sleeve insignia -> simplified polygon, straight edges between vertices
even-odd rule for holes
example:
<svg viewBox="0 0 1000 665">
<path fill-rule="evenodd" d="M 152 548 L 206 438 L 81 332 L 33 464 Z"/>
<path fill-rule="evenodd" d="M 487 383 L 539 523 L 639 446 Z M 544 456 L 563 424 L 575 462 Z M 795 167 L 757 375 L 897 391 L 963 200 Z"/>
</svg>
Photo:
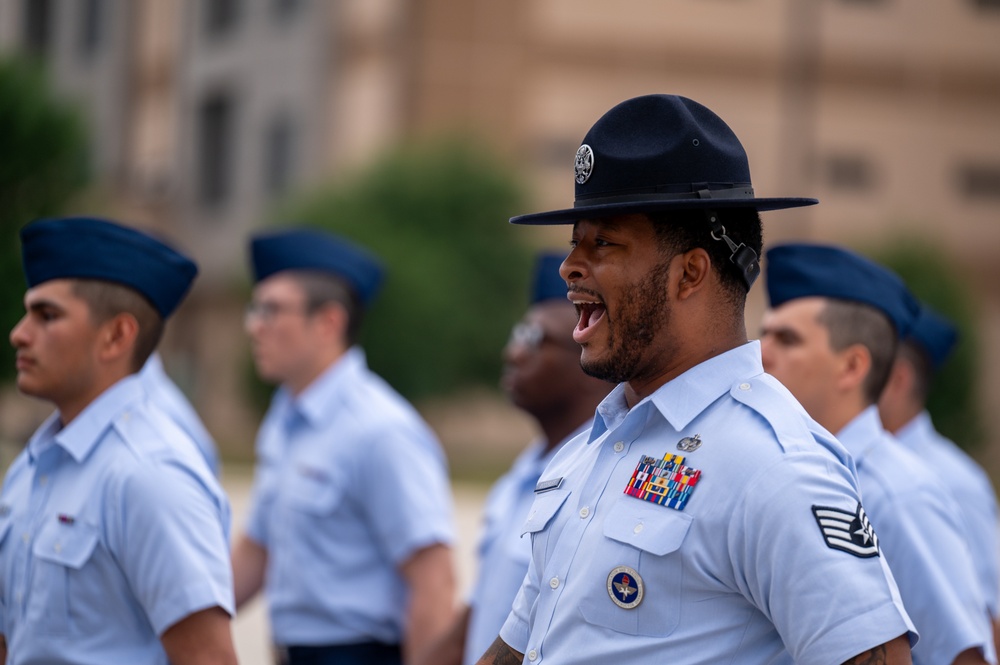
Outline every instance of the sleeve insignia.
<svg viewBox="0 0 1000 665">
<path fill-rule="evenodd" d="M 828 547 L 844 551 L 861 558 L 878 557 L 879 553 L 878 539 L 870 522 L 860 502 L 854 514 L 834 507 L 812 506 L 812 511 L 825 541 Z"/>
</svg>

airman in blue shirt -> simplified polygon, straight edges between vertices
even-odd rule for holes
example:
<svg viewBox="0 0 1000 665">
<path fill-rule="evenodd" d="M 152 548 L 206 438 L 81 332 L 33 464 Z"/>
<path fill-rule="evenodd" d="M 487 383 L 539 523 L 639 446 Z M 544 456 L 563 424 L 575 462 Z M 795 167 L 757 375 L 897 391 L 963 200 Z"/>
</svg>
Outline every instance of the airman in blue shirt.
<svg viewBox="0 0 1000 665">
<path fill-rule="evenodd" d="M 234 547 L 233 562 L 238 607 L 263 589 L 267 600 L 273 638 L 283 661 L 290 664 L 387 665 L 413 660 L 448 626 L 453 610 L 455 585 L 450 544 L 454 539 L 450 490 L 444 457 L 435 436 L 413 407 L 367 367 L 363 351 L 355 344 L 362 317 L 382 281 L 382 266 L 366 250 L 331 234 L 314 230 L 295 229 L 257 235 L 250 244 L 255 284 L 246 322 L 257 371 L 263 379 L 280 384 L 257 438 L 257 465 L 246 531 Z"/>
<path fill-rule="evenodd" d="M 183 298 L 197 271 L 192 261 L 150 236 L 103 219 L 68 218 L 38 221 L 22 229 L 23 264 L 29 288 L 24 299 L 27 312 L 9 336 L 16 349 L 17 386 L 22 393 L 52 402 L 57 411 L 41 426 L 9 469 L 0 498 L 0 659 L 10 665 L 140 663 L 187 665 L 236 663 L 229 625 L 234 603 L 228 548 L 229 506 L 224 494 L 190 438 L 152 403 L 137 374 L 161 336 L 164 322 Z"/>
<path fill-rule="evenodd" d="M 951 492 L 960 511 L 964 537 L 970 548 L 994 632 L 994 645 L 998 634 L 997 625 L 1000 588 L 1000 553 L 998 549 L 998 510 L 996 496 L 991 480 L 981 467 L 952 441 L 938 433 L 926 408 L 927 401 L 936 373 L 944 365 L 958 341 L 958 333 L 953 323 L 923 303 L 919 314 L 909 334 L 899 345 L 889 378 L 878 402 L 880 416 L 884 426 L 905 447 L 926 460 L 936 459 L 936 476 L 947 479 L 946 485 Z"/>
<path fill-rule="evenodd" d="M 773 248 L 767 252 L 767 288 L 770 308 L 764 315 L 761 344 L 764 368 L 783 383 L 819 423 L 835 434 L 855 460 L 865 508 L 878 539 L 878 545 L 898 584 L 901 598 L 921 637 L 912 654 L 916 664 L 993 663 L 992 634 L 985 603 L 959 522 L 959 509 L 945 489 L 934 459 L 921 459 L 900 445 L 881 426 L 876 403 L 889 375 L 899 337 L 909 332 L 918 311 L 917 303 L 897 275 L 861 256 L 840 247 L 790 243 Z"/>
<path fill-rule="evenodd" d="M 522 320 L 515 325 L 503 353 L 504 365 L 501 386 L 511 402 L 534 419 L 540 431 L 540 437 L 521 453 L 509 471 L 494 484 L 486 500 L 483 516 L 483 529 L 478 550 L 478 572 L 468 604 L 459 614 L 451 628 L 424 660 L 427 665 L 472 665 L 494 640 L 507 616 L 526 573 L 531 554 L 531 539 L 521 537 L 521 529 L 534 499 L 534 489 L 543 470 L 564 443 L 590 426 L 594 411 L 613 386 L 583 373 L 579 365 L 579 346 L 571 339 L 576 317 L 575 309 L 566 297 L 566 284 L 558 273 L 564 253 L 543 253 L 537 259 L 532 284 L 531 303 Z"/>
<path fill-rule="evenodd" d="M 912 628 L 864 515 L 850 457 L 761 367 L 758 344 L 747 341 L 744 320 L 745 296 L 759 273 L 762 211 L 813 204 L 815 199 L 755 198 L 743 146 L 721 118 L 697 102 L 673 95 L 649 95 L 625 101 L 606 113 L 586 135 L 575 159 L 576 202 L 574 208 L 517 217 L 512 223 L 542 224 L 573 223 L 571 251 L 560 269 L 579 317 L 572 337 L 581 347 L 581 365 L 588 374 L 619 384 L 599 406 L 590 432 L 572 439 L 557 454 L 536 485 L 534 503 L 523 529 L 532 539 L 532 562 L 500 636 L 478 662 L 482 665 L 515 662 L 543 664 L 703 662 L 708 663 L 907 663 Z M 855 532 L 831 544 L 822 521 L 829 514 Z"/>
</svg>

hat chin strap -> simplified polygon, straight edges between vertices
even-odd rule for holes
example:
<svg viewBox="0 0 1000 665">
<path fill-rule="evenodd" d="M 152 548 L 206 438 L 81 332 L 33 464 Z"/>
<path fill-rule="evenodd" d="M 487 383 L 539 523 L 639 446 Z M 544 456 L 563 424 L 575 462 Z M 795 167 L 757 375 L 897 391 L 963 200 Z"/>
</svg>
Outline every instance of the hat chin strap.
<svg viewBox="0 0 1000 665">
<path fill-rule="evenodd" d="M 729 258 L 738 270 L 748 292 L 760 274 L 760 268 L 758 257 L 754 251 L 742 243 L 738 245 L 726 234 L 725 228 L 721 223 L 716 212 L 712 210 L 705 210 L 706 217 L 711 227 L 711 236 L 714 240 L 725 242 L 732 253 Z"/>
</svg>

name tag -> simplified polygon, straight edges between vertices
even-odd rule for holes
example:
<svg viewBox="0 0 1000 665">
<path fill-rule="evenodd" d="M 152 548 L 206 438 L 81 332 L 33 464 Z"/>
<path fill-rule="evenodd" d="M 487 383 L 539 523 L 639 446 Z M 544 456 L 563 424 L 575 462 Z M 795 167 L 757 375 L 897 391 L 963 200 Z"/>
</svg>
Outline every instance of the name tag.
<svg viewBox="0 0 1000 665">
<path fill-rule="evenodd" d="M 542 493 L 556 489 L 560 487 L 563 481 L 563 477 L 553 479 L 539 480 L 534 490 L 535 493 Z"/>
</svg>

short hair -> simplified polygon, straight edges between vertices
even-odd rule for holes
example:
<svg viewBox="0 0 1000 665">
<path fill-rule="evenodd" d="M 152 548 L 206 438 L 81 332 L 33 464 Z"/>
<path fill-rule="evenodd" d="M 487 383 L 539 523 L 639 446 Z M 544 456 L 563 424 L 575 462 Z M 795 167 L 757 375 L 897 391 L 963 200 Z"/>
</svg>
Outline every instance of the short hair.
<svg viewBox="0 0 1000 665">
<path fill-rule="evenodd" d="M 712 227 L 704 210 L 672 210 L 647 213 L 653 224 L 660 246 L 672 256 L 698 248 L 704 249 L 708 254 L 725 293 L 727 302 L 742 313 L 748 291 L 741 271 L 730 259 L 732 251 L 722 239 L 717 240 L 712 237 Z M 727 236 L 738 245 L 742 243 L 755 252 L 758 257 L 762 256 L 763 238 L 762 224 L 758 211 L 752 208 L 722 208 L 714 211 L 720 223 L 724 226 Z"/>
<path fill-rule="evenodd" d="M 889 378 L 898 343 L 898 336 L 894 325 L 888 317 L 875 307 L 859 302 L 829 298 L 818 317 L 818 321 L 828 329 L 830 346 L 837 352 L 859 343 L 868 349 L 871 359 L 871 367 L 863 383 L 864 396 L 870 404 L 876 403 Z"/>
<path fill-rule="evenodd" d="M 73 293 L 87 303 L 92 321 L 98 324 L 102 324 L 121 314 L 130 314 L 137 320 L 138 332 L 132 358 L 131 370 L 138 373 L 158 345 L 163 334 L 165 321 L 154 305 L 148 299 L 133 288 L 114 282 L 104 280 L 77 278 L 73 280 Z"/>
<path fill-rule="evenodd" d="M 364 309 L 357 291 L 343 279 L 328 272 L 312 270 L 291 270 L 287 272 L 303 289 L 306 299 L 306 308 L 311 313 L 330 303 L 337 303 L 345 309 L 348 319 L 345 340 L 349 347 L 357 342 L 364 316 Z"/>
<path fill-rule="evenodd" d="M 908 338 L 899 344 L 896 355 L 897 360 L 903 360 L 909 363 L 914 371 L 914 382 L 910 397 L 921 404 L 925 404 L 929 396 L 934 374 L 934 369 L 932 359 L 925 349 L 911 338 Z"/>
</svg>

